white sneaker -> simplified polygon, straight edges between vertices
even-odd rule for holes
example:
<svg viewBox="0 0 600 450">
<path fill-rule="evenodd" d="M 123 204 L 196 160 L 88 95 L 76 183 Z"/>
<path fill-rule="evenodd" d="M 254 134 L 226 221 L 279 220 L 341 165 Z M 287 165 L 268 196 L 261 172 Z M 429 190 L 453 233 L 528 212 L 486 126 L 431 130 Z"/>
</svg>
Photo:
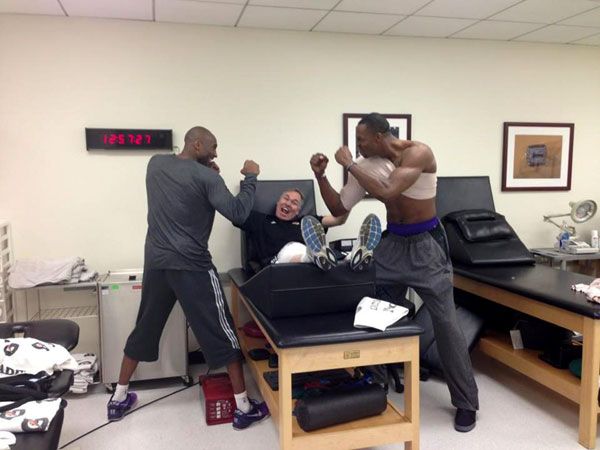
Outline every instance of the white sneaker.
<svg viewBox="0 0 600 450">
<path fill-rule="evenodd" d="M 358 241 L 351 254 L 349 263 L 351 270 L 359 272 L 364 271 L 368 269 L 373 259 L 373 251 L 381 239 L 382 230 L 379 218 L 373 214 L 369 214 L 364 220 L 359 230 Z"/>
<path fill-rule="evenodd" d="M 336 259 L 331 249 L 326 245 L 325 232 L 321 223 L 315 218 L 311 216 L 304 216 L 301 221 L 301 230 L 304 242 L 313 261 L 320 269 L 327 271 L 336 265 Z"/>
</svg>

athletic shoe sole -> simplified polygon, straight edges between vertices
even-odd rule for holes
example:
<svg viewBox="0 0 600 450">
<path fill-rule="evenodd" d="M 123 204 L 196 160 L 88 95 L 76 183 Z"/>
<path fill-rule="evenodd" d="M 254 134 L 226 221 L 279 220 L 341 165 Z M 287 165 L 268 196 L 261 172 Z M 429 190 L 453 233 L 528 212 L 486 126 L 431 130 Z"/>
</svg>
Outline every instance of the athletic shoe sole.
<svg viewBox="0 0 600 450">
<path fill-rule="evenodd" d="M 470 431 L 474 429 L 476 425 L 476 413 L 473 411 L 466 411 L 459 409 L 457 409 L 454 422 L 454 427 L 456 431 L 464 433 Z"/>
<path fill-rule="evenodd" d="M 454 425 L 455 430 L 459 432 L 468 432 L 474 429 L 476 425 L 476 421 L 472 424 L 467 426 Z"/>
<path fill-rule="evenodd" d="M 254 421 L 249 425 L 248 426 L 243 428 L 239 428 L 234 426 L 232 428 L 236 431 L 242 431 L 247 429 L 254 425 L 262 422 L 266 420 L 271 417 L 269 412 L 269 414 L 260 419 L 256 421 Z"/>
<path fill-rule="evenodd" d="M 373 258 L 373 251 L 379 242 L 382 234 L 381 223 L 378 217 L 373 214 L 369 214 L 364 220 L 359 231 L 357 246 L 352 251 L 349 263 L 351 270 L 358 272 L 367 270 L 372 262 Z"/>
<path fill-rule="evenodd" d="M 336 259 L 334 253 L 326 246 L 325 232 L 322 225 L 318 220 L 311 216 L 304 216 L 301 221 L 301 230 L 303 239 L 314 262 L 321 270 L 328 271 L 336 265 Z"/>
</svg>

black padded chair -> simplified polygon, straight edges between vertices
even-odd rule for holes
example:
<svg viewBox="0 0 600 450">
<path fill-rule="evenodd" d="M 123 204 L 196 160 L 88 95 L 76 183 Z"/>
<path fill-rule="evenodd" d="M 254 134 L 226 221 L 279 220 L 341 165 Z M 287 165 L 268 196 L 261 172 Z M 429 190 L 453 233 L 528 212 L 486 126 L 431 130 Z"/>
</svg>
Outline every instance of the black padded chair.
<svg viewBox="0 0 600 450">
<path fill-rule="evenodd" d="M 277 264 L 262 268 L 257 261 L 251 239 L 250 240 L 242 229 L 241 238 L 241 256 L 245 282 L 239 286 L 242 293 L 253 300 L 259 310 L 269 318 L 276 318 L 349 311 L 353 311 L 362 297 L 375 295 L 375 278 L 374 267 L 365 272 L 355 273 L 340 265 L 325 273 L 312 264 L 295 263 Z M 273 214 L 278 199 L 285 190 L 298 189 L 303 193 L 304 199 L 299 215 L 316 215 L 314 184 L 312 180 L 304 180 L 275 180 L 257 181 L 254 210 L 266 214 Z"/>
<path fill-rule="evenodd" d="M 20 336 L 23 337 L 32 337 L 43 341 L 60 345 L 70 351 L 77 345 L 79 337 L 79 326 L 73 321 L 62 319 L 51 319 L 49 320 L 5 323 L 0 324 L 0 338 L 7 338 Z"/>
<path fill-rule="evenodd" d="M 312 179 L 300 179 L 298 180 L 258 180 L 256 187 L 255 199 L 253 210 L 266 214 L 273 214 L 278 200 L 281 195 L 285 190 L 298 189 L 302 192 L 304 199 L 302 207 L 299 216 L 316 215 L 314 184 Z M 243 230 L 241 232 L 241 257 L 242 267 L 247 273 L 252 274 L 258 272 L 261 268 L 257 261 L 256 253 L 251 241 Z"/>
<path fill-rule="evenodd" d="M 58 344 L 70 351 L 77 345 L 79 337 L 79 326 L 73 321 L 61 319 L 52 319 L 48 320 L 10 323 L 0 324 L 0 338 L 23 337 L 32 337 L 50 343 Z M 24 433 L 16 433 L 16 444 L 11 446 L 11 450 L 57 450 L 64 417 L 64 410 L 67 401 L 62 400 L 60 408 L 46 432 Z M 70 370 L 62 370 L 54 380 L 48 391 L 49 397 L 58 398 L 68 391 L 73 382 L 74 373 Z"/>
</svg>

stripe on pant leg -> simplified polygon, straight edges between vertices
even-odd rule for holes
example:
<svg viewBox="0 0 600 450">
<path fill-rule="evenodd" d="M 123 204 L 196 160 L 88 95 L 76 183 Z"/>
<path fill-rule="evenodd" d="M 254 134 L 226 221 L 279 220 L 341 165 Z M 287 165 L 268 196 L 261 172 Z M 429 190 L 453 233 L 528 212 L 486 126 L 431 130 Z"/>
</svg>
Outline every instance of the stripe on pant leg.
<svg viewBox="0 0 600 450">
<path fill-rule="evenodd" d="M 224 304 L 219 281 L 218 280 L 212 269 L 208 271 L 211 279 L 212 288 L 215 294 L 215 303 L 217 307 L 219 317 L 219 321 L 224 332 L 229 339 L 232 344 L 233 348 L 240 349 L 239 344 L 237 338 L 235 334 L 231 328 L 227 320 L 224 308 Z"/>
</svg>

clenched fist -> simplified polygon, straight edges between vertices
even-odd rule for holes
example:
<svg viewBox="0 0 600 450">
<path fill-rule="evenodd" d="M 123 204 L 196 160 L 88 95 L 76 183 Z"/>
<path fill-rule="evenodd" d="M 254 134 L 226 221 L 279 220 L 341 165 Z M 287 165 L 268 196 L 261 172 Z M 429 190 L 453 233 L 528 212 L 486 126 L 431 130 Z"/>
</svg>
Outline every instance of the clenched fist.
<svg viewBox="0 0 600 450">
<path fill-rule="evenodd" d="M 249 175 L 253 174 L 257 176 L 260 172 L 260 168 L 258 164 L 255 161 L 251 160 L 246 160 L 241 170 L 240 171 L 243 176 Z"/>
<path fill-rule="evenodd" d="M 313 154 L 310 160 L 310 166 L 314 173 L 317 178 L 324 176 L 326 168 L 328 164 L 328 157 L 321 153 Z"/>
<path fill-rule="evenodd" d="M 342 146 L 336 151 L 335 156 L 336 161 L 345 168 L 354 161 L 351 153 L 348 147 L 346 146 Z"/>
</svg>

